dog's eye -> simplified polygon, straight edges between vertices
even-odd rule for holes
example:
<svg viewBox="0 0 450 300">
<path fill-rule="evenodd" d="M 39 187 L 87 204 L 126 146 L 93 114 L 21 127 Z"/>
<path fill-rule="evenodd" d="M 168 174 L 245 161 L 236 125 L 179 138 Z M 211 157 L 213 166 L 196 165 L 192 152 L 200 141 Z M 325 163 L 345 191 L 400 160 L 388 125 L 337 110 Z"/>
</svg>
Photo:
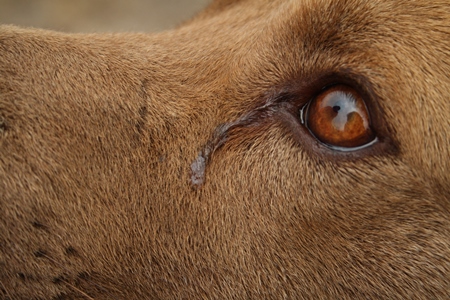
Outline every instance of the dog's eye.
<svg viewBox="0 0 450 300">
<path fill-rule="evenodd" d="M 369 112 L 361 95 L 354 89 L 345 85 L 334 85 L 321 92 L 302 108 L 301 113 L 302 122 L 317 139 L 326 145 L 336 150 L 347 151 L 353 151 L 372 144 L 377 140 L 371 126 Z"/>
</svg>

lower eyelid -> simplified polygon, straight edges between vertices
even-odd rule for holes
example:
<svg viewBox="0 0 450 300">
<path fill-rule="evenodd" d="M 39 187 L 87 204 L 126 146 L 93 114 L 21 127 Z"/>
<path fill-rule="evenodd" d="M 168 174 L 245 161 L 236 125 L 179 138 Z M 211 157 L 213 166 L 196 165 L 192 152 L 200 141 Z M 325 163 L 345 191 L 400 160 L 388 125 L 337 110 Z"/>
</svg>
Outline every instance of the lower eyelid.
<svg viewBox="0 0 450 300">
<path fill-rule="evenodd" d="M 352 152 L 362 150 L 366 148 L 370 147 L 378 143 L 379 141 L 378 137 L 375 137 L 372 141 L 368 143 L 361 146 L 353 147 L 342 147 L 325 144 L 323 145 L 325 146 L 332 150 L 336 151 L 345 152 Z"/>
</svg>

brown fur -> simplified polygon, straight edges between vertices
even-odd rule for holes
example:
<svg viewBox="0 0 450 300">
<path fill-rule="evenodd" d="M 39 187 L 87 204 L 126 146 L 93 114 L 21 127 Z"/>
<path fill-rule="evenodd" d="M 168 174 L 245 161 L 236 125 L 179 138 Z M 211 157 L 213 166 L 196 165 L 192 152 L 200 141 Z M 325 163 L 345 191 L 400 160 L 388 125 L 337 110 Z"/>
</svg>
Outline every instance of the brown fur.
<svg viewBox="0 0 450 300">
<path fill-rule="evenodd" d="M 218 1 L 180 28 L 159 34 L 74 35 L 6 26 L 0 28 L 0 298 L 4 299 L 196 299 L 333 298 L 337 299 L 398 298 L 448 298 L 450 287 L 450 7 L 447 1 L 336 1 L 326 0 L 280 1 L 245 0 L 241 1 Z M 366 93 L 380 142 L 364 150 L 346 153 L 332 151 L 317 142 L 298 122 L 298 111 L 312 93 L 333 80 L 361 87 Z"/>
</svg>

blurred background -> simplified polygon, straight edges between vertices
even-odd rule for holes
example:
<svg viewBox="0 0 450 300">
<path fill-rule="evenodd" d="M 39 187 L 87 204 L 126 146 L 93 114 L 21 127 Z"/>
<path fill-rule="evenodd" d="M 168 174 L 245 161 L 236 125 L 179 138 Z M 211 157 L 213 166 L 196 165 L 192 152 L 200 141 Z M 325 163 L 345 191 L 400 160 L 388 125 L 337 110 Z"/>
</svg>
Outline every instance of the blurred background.
<svg viewBox="0 0 450 300">
<path fill-rule="evenodd" d="M 160 31 L 171 28 L 183 21 L 188 19 L 207 5 L 212 0 L 0 0 L 0 24 L 12 24 L 37 27 L 68 32 L 111 32 L 138 31 L 149 32 Z"/>
</svg>

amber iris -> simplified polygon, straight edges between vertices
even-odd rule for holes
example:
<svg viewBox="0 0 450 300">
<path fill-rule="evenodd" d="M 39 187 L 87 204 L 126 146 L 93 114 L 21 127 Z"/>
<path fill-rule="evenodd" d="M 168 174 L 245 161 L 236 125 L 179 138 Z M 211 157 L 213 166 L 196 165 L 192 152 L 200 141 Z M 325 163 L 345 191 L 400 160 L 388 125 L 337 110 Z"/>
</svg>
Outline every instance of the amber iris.
<svg viewBox="0 0 450 300">
<path fill-rule="evenodd" d="M 345 85 L 335 85 L 325 90 L 310 102 L 306 114 L 306 124 L 308 128 L 315 137 L 322 142 L 328 145 L 343 148 L 354 148 L 363 146 L 374 140 L 375 136 L 371 128 L 369 113 L 362 97 L 357 91 L 350 87 Z"/>
</svg>

